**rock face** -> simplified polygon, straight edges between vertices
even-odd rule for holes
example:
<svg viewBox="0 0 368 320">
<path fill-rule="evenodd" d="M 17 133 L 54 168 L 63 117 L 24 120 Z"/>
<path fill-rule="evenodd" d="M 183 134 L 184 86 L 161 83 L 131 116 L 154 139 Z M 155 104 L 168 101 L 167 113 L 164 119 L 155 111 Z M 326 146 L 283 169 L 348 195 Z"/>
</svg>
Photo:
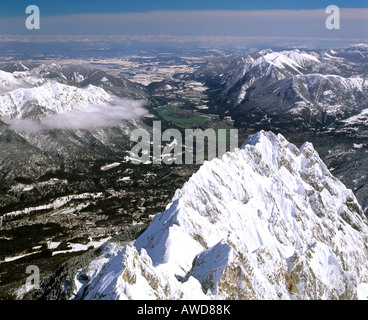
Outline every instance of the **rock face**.
<svg viewBox="0 0 368 320">
<path fill-rule="evenodd" d="M 74 298 L 79 299 L 357 299 L 361 288 L 368 280 L 368 223 L 353 193 L 331 174 L 310 143 L 305 143 L 299 150 L 282 136 L 262 131 L 247 140 L 240 149 L 205 164 L 177 191 L 164 212 L 157 214 L 152 224 L 136 241 L 123 247 L 112 243 L 105 246 L 98 257 L 81 270 L 74 278 L 76 290 Z"/>
</svg>

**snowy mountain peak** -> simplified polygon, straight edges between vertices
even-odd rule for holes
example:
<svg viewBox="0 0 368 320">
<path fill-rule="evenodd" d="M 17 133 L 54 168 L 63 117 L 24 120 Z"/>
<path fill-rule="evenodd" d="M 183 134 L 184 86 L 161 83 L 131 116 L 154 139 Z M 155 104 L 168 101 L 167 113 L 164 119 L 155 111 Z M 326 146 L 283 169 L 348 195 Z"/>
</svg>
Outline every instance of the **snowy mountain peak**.
<svg viewBox="0 0 368 320">
<path fill-rule="evenodd" d="M 274 66 L 278 68 L 283 68 L 288 67 L 293 69 L 299 73 L 298 69 L 302 69 L 310 64 L 317 63 L 321 62 L 313 55 L 301 52 L 298 50 L 292 50 L 294 51 L 272 52 L 267 52 L 263 55 L 257 59 L 251 64 L 250 68 L 257 66 L 261 66 L 270 65 Z"/>
<path fill-rule="evenodd" d="M 352 192 L 330 173 L 311 144 L 307 142 L 299 149 L 280 135 L 262 131 L 247 140 L 240 149 L 206 163 L 177 191 L 164 212 L 157 214 L 149 228 L 133 243 L 122 248 L 117 244 L 108 244 L 102 251 L 101 255 L 82 271 L 87 281 L 80 282 L 76 280 L 76 297 L 90 299 L 329 299 L 353 299 L 358 297 L 357 290 L 361 283 L 368 281 L 368 223 Z"/>
<path fill-rule="evenodd" d="M 54 63 L 48 63 L 50 64 L 44 63 L 35 68 L 31 70 L 31 73 L 34 75 L 41 75 L 43 76 L 52 72 L 56 72 L 61 73 L 62 71 L 62 67 L 60 64 Z"/>
<path fill-rule="evenodd" d="M 0 116 L 7 116 L 11 118 L 26 118 L 30 116 L 35 117 L 39 117 L 45 114 L 52 113 L 67 112 L 75 109 L 93 104 L 106 104 L 111 102 L 111 97 L 104 89 L 90 85 L 84 88 L 79 88 L 59 83 L 55 81 L 48 81 L 39 86 L 28 88 L 17 88 L 14 90 L 0 94 Z"/>
<path fill-rule="evenodd" d="M 353 45 L 350 47 L 355 48 L 368 49 L 368 44 L 364 43 L 358 43 Z"/>
<path fill-rule="evenodd" d="M 289 51 L 285 51 L 283 54 L 294 61 L 299 65 L 302 67 L 304 67 L 309 64 L 312 63 L 321 63 L 318 58 L 314 55 L 302 52 L 296 49 L 295 50 Z"/>
</svg>

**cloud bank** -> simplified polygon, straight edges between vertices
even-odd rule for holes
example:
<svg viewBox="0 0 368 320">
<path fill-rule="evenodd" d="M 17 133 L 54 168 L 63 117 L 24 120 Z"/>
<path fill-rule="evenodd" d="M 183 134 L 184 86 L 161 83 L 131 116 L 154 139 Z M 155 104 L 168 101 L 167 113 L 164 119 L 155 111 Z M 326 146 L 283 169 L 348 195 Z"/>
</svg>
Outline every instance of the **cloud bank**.
<svg viewBox="0 0 368 320">
<path fill-rule="evenodd" d="M 143 107 L 148 103 L 143 100 L 133 100 L 114 97 L 112 105 L 91 105 L 69 112 L 53 114 L 49 114 L 37 121 L 29 119 L 8 119 L 4 116 L 2 120 L 9 125 L 12 130 L 27 132 L 38 132 L 44 130 L 51 130 L 55 129 L 66 130 L 77 130 L 112 127 L 117 125 L 125 120 L 137 119 L 147 113 L 147 110 Z"/>
</svg>

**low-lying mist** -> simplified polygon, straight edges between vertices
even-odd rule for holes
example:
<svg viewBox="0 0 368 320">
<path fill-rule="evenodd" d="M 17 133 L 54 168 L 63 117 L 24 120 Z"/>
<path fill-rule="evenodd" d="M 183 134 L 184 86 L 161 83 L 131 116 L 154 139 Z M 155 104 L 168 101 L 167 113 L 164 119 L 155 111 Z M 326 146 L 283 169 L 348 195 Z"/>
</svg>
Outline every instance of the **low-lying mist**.
<svg viewBox="0 0 368 320">
<path fill-rule="evenodd" d="M 48 114 L 38 120 L 26 119 L 3 117 L 2 120 L 9 125 L 10 129 L 18 131 L 29 132 L 36 132 L 44 130 L 51 130 L 55 129 L 66 130 L 70 130 L 87 129 L 112 127 L 119 124 L 123 120 L 136 119 L 146 114 L 147 110 L 143 107 L 148 103 L 143 100 L 134 100 L 116 97 L 114 97 L 111 104 L 99 105 L 89 105 L 69 112 L 52 114 Z"/>
</svg>

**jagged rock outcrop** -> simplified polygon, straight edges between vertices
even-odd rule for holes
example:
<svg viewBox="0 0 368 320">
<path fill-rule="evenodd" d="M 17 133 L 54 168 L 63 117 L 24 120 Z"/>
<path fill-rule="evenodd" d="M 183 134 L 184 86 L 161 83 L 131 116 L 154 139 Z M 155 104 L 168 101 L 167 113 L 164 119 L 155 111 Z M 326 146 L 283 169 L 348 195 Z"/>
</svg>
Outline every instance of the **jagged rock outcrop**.
<svg viewBox="0 0 368 320">
<path fill-rule="evenodd" d="M 111 243 L 102 248 L 100 256 L 83 269 L 83 279 L 77 274 L 74 279 L 77 289 L 74 297 L 78 299 L 358 299 L 358 289 L 368 281 L 368 222 L 352 192 L 331 174 L 310 143 L 306 143 L 299 149 L 290 143 L 281 135 L 262 131 L 247 140 L 241 148 L 204 164 L 174 196 L 164 212 L 157 214 L 152 224 L 136 241 L 124 247 Z"/>
</svg>

